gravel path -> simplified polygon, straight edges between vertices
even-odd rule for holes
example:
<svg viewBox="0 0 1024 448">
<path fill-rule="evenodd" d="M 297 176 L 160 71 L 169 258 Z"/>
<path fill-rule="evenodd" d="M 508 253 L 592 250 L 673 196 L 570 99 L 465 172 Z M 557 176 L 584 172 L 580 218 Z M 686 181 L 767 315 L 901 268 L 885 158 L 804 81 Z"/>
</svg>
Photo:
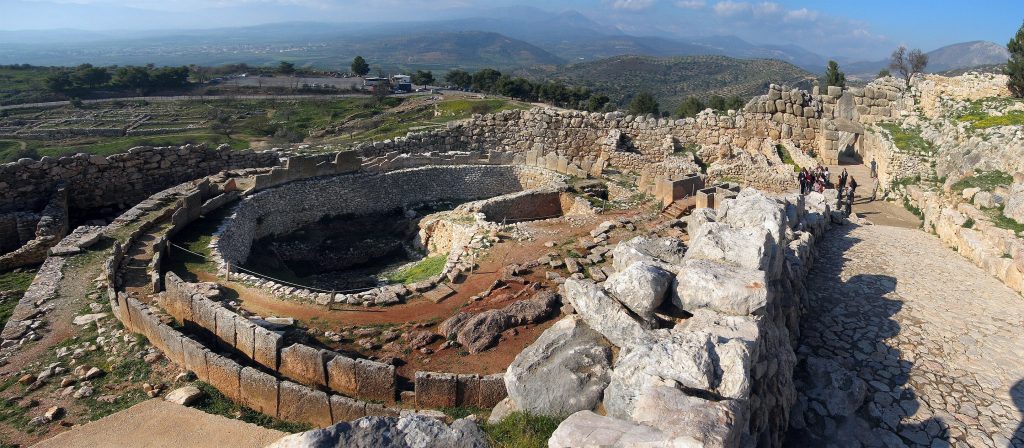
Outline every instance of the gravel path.
<svg viewBox="0 0 1024 448">
<path fill-rule="evenodd" d="M 1024 298 L 922 231 L 885 226 L 849 227 L 835 229 L 820 245 L 821 252 L 806 286 L 812 293 L 802 324 L 798 391 L 802 394 L 793 415 L 795 423 L 786 443 L 791 446 L 915 446 L 1024 447 Z M 831 377 L 839 387 L 823 394 L 819 387 L 823 379 Z M 819 366 L 833 366 L 839 370 L 823 370 Z M 844 416 L 843 405 L 852 411 Z"/>
</svg>

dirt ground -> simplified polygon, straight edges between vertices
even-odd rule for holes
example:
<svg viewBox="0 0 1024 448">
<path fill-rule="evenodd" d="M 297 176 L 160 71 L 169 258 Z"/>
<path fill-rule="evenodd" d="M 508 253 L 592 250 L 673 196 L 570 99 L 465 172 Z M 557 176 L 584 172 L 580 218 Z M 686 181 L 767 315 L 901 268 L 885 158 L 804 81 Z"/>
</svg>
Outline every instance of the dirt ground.
<svg viewBox="0 0 1024 448">
<path fill-rule="evenodd" d="M 482 301 L 470 301 L 473 297 L 486 290 L 502 276 L 502 269 L 511 264 L 520 264 L 535 260 L 551 252 L 564 253 L 574 247 L 574 242 L 582 237 L 589 238 L 589 232 L 601 222 L 625 215 L 637 215 L 636 209 L 587 217 L 574 217 L 572 221 L 562 218 L 530 222 L 519 224 L 533 236 L 528 242 L 505 239 L 489 249 L 477 262 L 477 268 L 460 283 L 453 286 L 458 292 L 437 304 L 422 298 L 412 298 L 405 303 L 384 307 L 347 306 L 335 309 L 280 299 L 259 289 L 235 282 L 227 282 L 210 273 L 193 272 L 200 280 L 218 282 L 236 296 L 241 308 L 260 316 L 293 317 L 304 327 L 341 333 L 345 328 L 362 327 L 394 327 L 404 331 L 414 329 L 436 332 L 437 324 L 461 311 L 476 312 L 503 307 L 520 300 L 529 299 L 533 294 L 515 294 L 532 283 L 557 291 L 558 285 L 544 277 L 549 267 L 541 266 L 523 277 L 524 283 L 511 283 Z M 354 339 L 332 344 L 320 339 L 333 349 L 368 357 L 399 357 L 397 373 L 410 380 L 418 370 L 488 374 L 503 372 L 516 356 L 559 318 L 557 314 L 546 321 L 536 324 L 517 327 L 504 332 L 497 346 L 473 355 L 459 348 L 441 348 L 445 340 L 439 340 L 427 346 L 433 353 L 426 354 L 413 350 L 400 353 L 379 349 L 368 349 L 356 345 Z M 632 233 L 621 231 L 612 234 L 609 245 Z M 556 247 L 547 247 L 547 242 L 554 242 Z"/>
</svg>

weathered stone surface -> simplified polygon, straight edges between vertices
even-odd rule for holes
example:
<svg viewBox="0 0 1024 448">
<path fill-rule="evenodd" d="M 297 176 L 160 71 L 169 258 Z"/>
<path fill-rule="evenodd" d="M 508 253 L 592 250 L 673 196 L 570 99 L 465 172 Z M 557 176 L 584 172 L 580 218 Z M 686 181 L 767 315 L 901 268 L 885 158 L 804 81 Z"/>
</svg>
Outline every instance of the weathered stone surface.
<svg viewBox="0 0 1024 448">
<path fill-rule="evenodd" d="M 673 438 L 687 437 L 700 442 L 701 446 L 722 448 L 740 446 L 747 432 L 748 422 L 747 411 L 741 402 L 734 400 L 711 401 L 696 397 L 690 396 L 676 388 L 658 385 L 648 385 L 638 398 L 632 418 L 634 422 L 657 428 Z"/>
<path fill-rule="evenodd" d="M 626 241 L 620 242 L 611 252 L 613 259 L 613 266 L 618 272 L 638 261 L 645 261 L 658 266 L 662 266 L 680 263 L 683 259 L 686 249 L 679 241 L 667 238 L 654 238 L 643 236 L 638 236 Z"/>
<path fill-rule="evenodd" d="M 552 435 L 548 442 L 548 446 L 554 448 L 593 447 L 694 446 L 699 445 L 687 445 L 685 441 L 675 446 L 668 436 L 655 428 L 611 417 L 602 416 L 590 411 L 580 411 L 570 416 L 559 425 Z"/>
<path fill-rule="evenodd" d="M 363 398 L 382 401 L 389 403 L 394 403 L 396 394 L 396 376 L 394 366 L 374 361 L 364 359 L 360 359 L 355 362 L 354 368 L 356 376 L 357 388 L 357 395 Z"/>
<path fill-rule="evenodd" d="M 194 386 L 184 386 L 168 393 L 164 398 L 167 401 L 181 405 L 188 406 L 203 396 L 203 392 Z"/>
<path fill-rule="evenodd" d="M 602 336 L 590 328 L 577 316 L 567 316 L 545 331 L 537 340 L 518 355 L 506 371 L 504 379 L 509 396 L 515 408 L 535 414 L 558 416 L 567 415 L 576 411 L 594 409 L 610 379 L 611 363 L 611 348 Z"/>
<path fill-rule="evenodd" d="M 610 297 L 596 284 L 590 280 L 567 279 L 564 285 L 566 298 L 576 311 L 590 327 L 605 337 L 613 344 L 619 347 L 625 347 L 642 338 L 646 331 L 645 324 L 633 317 L 625 307 Z"/>
<path fill-rule="evenodd" d="M 244 367 L 240 372 L 240 384 L 241 402 L 246 406 L 256 411 L 267 415 L 276 416 L 278 413 L 278 398 L 279 383 L 278 379 L 271 375 L 249 367 Z"/>
<path fill-rule="evenodd" d="M 686 259 L 703 259 L 723 262 L 746 268 L 765 271 L 771 275 L 772 269 L 772 258 L 777 248 L 771 241 L 770 231 L 763 228 L 746 228 L 738 229 L 728 225 L 717 223 L 708 223 L 701 227 L 699 232 L 691 237 L 689 249 L 686 254 Z"/>
<path fill-rule="evenodd" d="M 672 280 L 672 274 L 658 267 L 643 261 L 639 261 L 632 264 L 624 269 L 609 276 L 604 286 L 617 300 L 646 321 L 652 321 L 654 317 L 654 310 L 662 304 Z"/>
<path fill-rule="evenodd" d="M 358 393 L 358 385 L 356 375 L 355 360 L 346 356 L 338 355 L 327 362 L 326 367 L 328 382 L 328 387 L 332 390 L 348 395 L 353 395 Z"/>
<path fill-rule="evenodd" d="M 609 386 L 605 391 L 603 402 L 609 416 L 620 418 L 629 418 L 634 412 L 635 400 L 645 385 L 653 383 L 659 384 L 664 380 L 672 380 L 685 387 L 704 390 L 710 390 L 716 379 L 715 365 L 711 357 L 714 352 L 712 342 L 707 333 L 674 332 L 658 331 L 658 337 L 649 337 L 630 346 L 628 351 L 620 352 L 613 369 Z"/>
<path fill-rule="evenodd" d="M 1024 184 L 1020 183 L 1015 183 L 1010 188 L 1009 193 L 1006 199 L 1003 214 L 1007 217 L 1024 224 Z"/>
<path fill-rule="evenodd" d="M 765 272 L 731 265 L 708 260 L 692 259 L 686 261 L 676 272 L 675 293 L 671 297 L 672 303 L 680 309 L 692 312 L 702 307 L 727 314 L 744 315 L 761 313 L 768 302 L 768 283 Z"/>
<path fill-rule="evenodd" d="M 329 427 L 290 435 L 268 446 L 268 448 L 331 448 L 354 447 L 410 448 L 450 447 L 455 448 L 490 448 L 486 434 L 473 422 L 466 419 L 458 419 L 449 426 L 437 419 L 415 414 L 400 417 L 366 417 L 350 422 L 342 422 Z"/>
<path fill-rule="evenodd" d="M 240 374 L 241 366 L 228 358 L 212 353 L 207 352 L 207 363 L 209 374 L 209 383 L 230 399 L 238 401 L 240 397 Z"/>
<path fill-rule="evenodd" d="M 366 403 L 355 399 L 338 395 L 331 395 L 330 400 L 331 410 L 333 419 L 337 422 L 349 421 L 358 419 L 366 416 Z"/>
<path fill-rule="evenodd" d="M 279 389 L 279 395 L 278 418 L 287 421 L 306 423 L 322 427 L 326 427 L 333 424 L 330 405 L 327 394 L 321 391 L 314 390 L 304 386 L 287 381 L 281 381 Z"/>
<path fill-rule="evenodd" d="M 328 352 L 301 344 L 294 344 L 280 350 L 280 363 L 278 371 L 283 375 L 300 383 L 312 386 L 327 386 L 325 365 Z"/>
</svg>

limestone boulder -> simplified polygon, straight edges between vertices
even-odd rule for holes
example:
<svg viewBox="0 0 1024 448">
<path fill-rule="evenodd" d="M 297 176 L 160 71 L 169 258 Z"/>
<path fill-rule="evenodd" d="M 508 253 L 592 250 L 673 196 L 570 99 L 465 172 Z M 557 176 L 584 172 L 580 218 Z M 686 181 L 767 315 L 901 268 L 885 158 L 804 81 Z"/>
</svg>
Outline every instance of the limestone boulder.
<svg viewBox="0 0 1024 448">
<path fill-rule="evenodd" d="M 477 314 L 468 319 L 459 329 L 456 340 L 471 353 L 478 353 L 491 347 L 498 342 L 501 332 L 513 326 L 515 321 L 509 314 L 502 310 L 488 310 Z"/>
<path fill-rule="evenodd" d="M 674 292 L 671 296 L 672 303 L 677 307 L 690 313 L 704 308 L 727 314 L 738 315 L 758 314 L 762 312 L 767 304 L 768 296 L 768 282 L 765 272 L 753 269 L 725 264 L 710 260 L 692 259 L 686 261 L 676 272 Z"/>
<path fill-rule="evenodd" d="M 637 236 L 632 239 L 621 242 L 610 252 L 613 258 L 612 266 L 618 271 L 623 270 L 637 261 L 646 261 L 652 264 L 666 268 L 671 265 L 681 262 L 686 252 L 686 248 L 680 241 L 669 238 L 655 238 L 643 236 Z"/>
<path fill-rule="evenodd" d="M 644 261 L 637 261 L 624 269 L 609 276 L 604 286 L 617 300 L 646 321 L 654 321 L 654 312 L 664 301 L 673 277 L 672 274 L 656 266 Z"/>
<path fill-rule="evenodd" d="M 166 401 L 186 406 L 190 405 L 203 396 L 203 392 L 195 386 L 185 386 L 172 391 L 165 396 Z"/>
<path fill-rule="evenodd" d="M 717 222 L 728 224 L 736 228 L 763 228 L 768 231 L 776 245 L 781 243 L 786 230 L 789 226 L 789 217 L 786 212 L 786 207 L 758 190 L 748 188 L 741 191 L 736 198 L 723 201 L 716 218 Z"/>
<path fill-rule="evenodd" d="M 747 432 L 749 416 L 746 406 L 738 400 L 726 400 L 712 401 L 688 395 L 679 389 L 663 385 L 648 385 L 637 399 L 632 421 L 658 429 L 673 439 L 684 437 L 695 440 L 704 448 L 724 448 L 740 446 Z"/>
<path fill-rule="evenodd" d="M 720 223 L 708 223 L 702 227 L 697 234 L 691 236 L 690 247 L 686 254 L 686 260 L 699 259 L 717 261 L 745 268 L 765 271 L 770 275 L 782 268 L 780 263 L 776 266 L 774 260 L 778 258 L 781 262 L 781 257 L 775 257 L 779 247 L 773 243 L 769 230 L 762 228 L 735 228 L 729 225 Z"/>
<path fill-rule="evenodd" d="M 590 411 L 580 411 L 570 416 L 559 425 L 548 441 L 548 448 L 593 447 L 618 447 L 695 446 L 699 445 L 673 444 L 668 435 L 655 428 L 612 417 L 602 416 Z"/>
<path fill-rule="evenodd" d="M 698 208 L 691 211 L 690 215 L 684 218 L 686 225 L 687 232 L 691 235 L 698 233 L 700 228 L 707 223 L 716 221 L 717 211 L 711 208 Z"/>
<path fill-rule="evenodd" d="M 486 434 L 472 421 L 465 419 L 456 420 L 450 426 L 438 419 L 416 414 L 400 417 L 365 417 L 349 422 L 340 422 L 328 427 L 289 435 L 271 444 L 266 448 L 331 448 L 354 447 L 410 448 L 444 447 L 463 448 L 486 448 L 490 446 Z"/>
<path fill-rule="evenodd" d="M 587 324 L 591 328 L 601 334 L 613 344 L 619 347 L 625 347 L 644 337 L 649 325 L 636 318 L 621 304 L 612 298 L 599 286 L 591 280 L 570 278 L 565 281 L 564 287 L 566 299 Z"/>
<path fill-rule="evenodd" d="M 660 330 L 643 340 L 637 342 L 620 352 L 613 369 L 609 385 L 604 394 L 603 404 L 609 416 L 627 419 L 633 414 L 636 400 L 644 386 L 651 384 L 659 384 L 668 379 L 690 389 L 710 390 L 716 379 L 715 364 L 712 358 L 713 352 L 713 342 L 708 334 L 695 332 L 670 332 L 666 330 Z"/>
<path fill-rule="evenodd" d="M 515 409 L 543 415 L 562 416 L 582 410 L 593 410 L 601 399 L 604 390 L 610 380 L 611 366 L 611 346 L 600 334 L 588 327 L 577 314 L 564 318 L 548 329 L 532 344 L 518 355 L 506 371 L 504 378 L 510 401 Z"/>
<path fill-rule="evenodd" d="M 1005 206 L 1003 211 L 1004 215 L 1020 223 L 1024 223 L 1024 184 L 1016 183 L 1011 186 L 1005 202 Z"/>
</svg>

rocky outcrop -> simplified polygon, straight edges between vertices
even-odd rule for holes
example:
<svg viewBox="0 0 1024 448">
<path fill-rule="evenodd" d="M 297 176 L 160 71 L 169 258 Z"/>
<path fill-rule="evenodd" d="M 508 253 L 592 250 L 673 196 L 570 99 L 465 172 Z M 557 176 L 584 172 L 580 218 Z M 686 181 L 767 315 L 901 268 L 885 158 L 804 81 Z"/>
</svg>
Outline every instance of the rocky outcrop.
<svg viewBox="0 0 1024 448">
<path fill-rule="evenodd" d="M 464 347 L 471 353 L 478 353 L 495 345 L 504 331 L 514 327 L 531 324 L 541 321 L 549 316 L 556 310 L 560 303 L 559 296 L 549 291 L 539 291 L 529 299 L 517 302 L 500 309 L 487 310 L 476 314 L 461 312 L 441 323 L 438 328 L 441 335 L 450 340 L 454 340 Z"/>
<path fill-rule="evenodd" d="M 485 433 L 472 421 L 465 419 L 456 420 L 450 426 L 438 419 L 416 414 L 412 414 L 399 417 L 366 417 L 350 422 L 342 422 L 325 428 L 289 435 L 271 444 L 267 448 L 416 448 L 442 447 L 463 448 L 488 448 L 490 444 Z"/>
<path fill-rule="evenodd" d="M 803 279 L 813 258 L 813 243 L 832 223 L 830 199 L 824 194 L 814 198 L 811 206 L 799 195 L 775 199 L 748 188 L 734 199 L 726 200 L 713 218 L 703 211 L 686 250 L 675 250 L 672 240 L 644 237 L 622 242 L 612 252 L 617 275 L 644 278 L 635 266 L 651 266 L 673 275 L 671 306 L 679 311 L 664 310 L 667 317 L 685 311 L 693 315 L 666 329 L 661 321 L 647 322 L 620 297 L 622 288 L 610 280 L 601 285 L 588 280 L 567 279 L 564 294 L 582 321 L 620 349 L 600 403 L 608 416 L 594 415 L 596 407 L 577 412 L 562 423 L 549 442 L 549 446 L 633 446 L 644 443 L 653 446 L 780 446 L 791 408 L 797 397 L 792 377 L 796 363 L 793 347 L 798 331 Z"/>
<path fill-rule="evenodd" d="M 611 367 L 611 348 L 601 335 L 588 327 L 578 316 L 567 316 L 541 334 L 537 340 L 518 355 L 506 371 L 505 382 L 512 410 L 520 410 L 535 414 L 554 416 L 563 416 L 582 410 L 593 409 L 600 402 L 603 391 L 608 384 Z"/>
</svg>

